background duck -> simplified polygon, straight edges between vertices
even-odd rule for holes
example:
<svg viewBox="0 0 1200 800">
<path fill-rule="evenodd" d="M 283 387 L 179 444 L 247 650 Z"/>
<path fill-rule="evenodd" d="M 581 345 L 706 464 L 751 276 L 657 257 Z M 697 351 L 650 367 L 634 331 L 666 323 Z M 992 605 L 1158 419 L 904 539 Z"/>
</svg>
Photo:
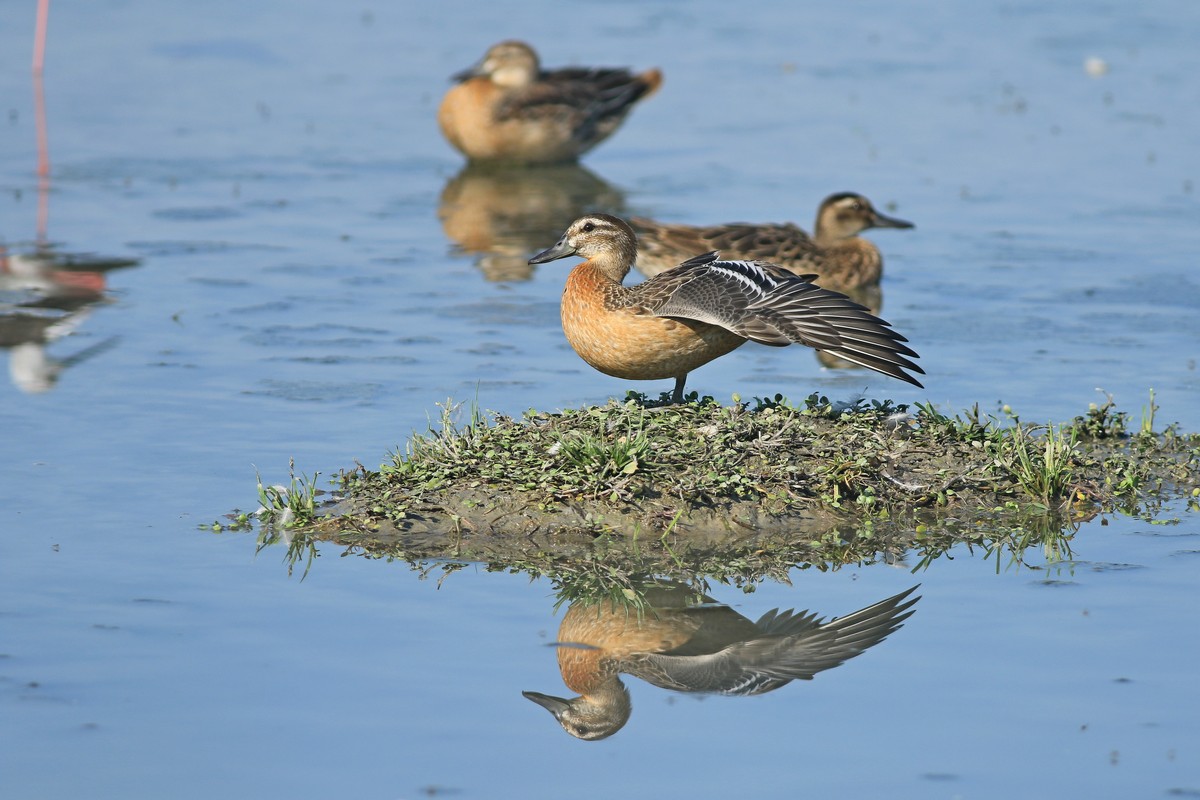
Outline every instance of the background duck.
<svg viewBox="0 0 1200 800">
<path fill-rule="evenodd" d="M 872 228 L 914 228 L 913 223 L 879 213 L 865 196 L 850 192 L 842 192 L 828 196 L 818 207 L 813 237 L 792 223 L 776 224 L 731 223 L 706 226 L 692 226 L 662 223 L 636 217 L 629 220 L 639 239 L 638 270 L 648 276 L 654 276 L 698 252 L 718 250 L 728 258 L 772 261 L 797 274 L 814 274 L 816 283 L 825 288 L 849 294 L 859 300 L 855 293 L 880 283 L 883 261 L 877 246 L 857 234 Z"/>
<path fill-rule="evenodd" d="M 572 347 L 589 365 L 610 376 L 638 380 L 676 378 L 672 402 L 681 403 L 688 372 L 733 350 L 750 340 L 773 346 L 801 343 L 920 387 L 920 383 L 906 371 L 924 373 L 909 357 L 918 357 L 890 325 L 844 295 L 818 287 L 805 276 L 798 276 L 775 264 L 756 261 L 722 261 L 714 251 L 696 257 L 629 288 L 621 284 L 637 257 L 636 236 L 626 222 L 607 214 L 591 214 L 575 220 L 554 246 L 532 257 L 529 263 L 538 264 L 577 254 L 587 259 L 569 273 L 561 302 L 562 326 Z"/>
<path fill-rule="evenodd" d="M 504 161 L 534 164 L 573 161 L 615 132 L 635 103 L 656 91 L 662 82 L 661 72 L 655 68 L 636 75 L 624 68 L 567 68 L 550 71 L 541 70 L 537 54 L 528 44 L 510 40 L 493 45 L 478 64 L 453 77 L 460 82 L 448 91 L 437 114 L 440 127 L 448 142 L 473 161 Z"/>
</svg>

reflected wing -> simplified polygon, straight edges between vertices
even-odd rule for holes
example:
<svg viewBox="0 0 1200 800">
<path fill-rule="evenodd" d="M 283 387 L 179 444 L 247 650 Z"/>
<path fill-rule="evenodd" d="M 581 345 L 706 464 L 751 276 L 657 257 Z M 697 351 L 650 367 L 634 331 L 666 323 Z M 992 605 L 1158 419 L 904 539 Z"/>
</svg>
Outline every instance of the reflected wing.
<svg viewBox="0 0 1200 800">
<path fill-rule="evenodd" d="M 917 586 L 904 592 L 849 615 L 825 623 L 813 613 L 771 610 L 756 623 L 763 636 L 734 644 L 712 655 L 694 656 L 674 656 L 667 654 L 639 654 L 629 672 L 656 685 L 680 691 L 745 695 L 762 694 L 795 679 L 809 680 L 817 673 L 837 666 L 879 643 L 900 627 L 913 612 L 912 607 L 920 597 L 909 598 Z"/>
</svg>

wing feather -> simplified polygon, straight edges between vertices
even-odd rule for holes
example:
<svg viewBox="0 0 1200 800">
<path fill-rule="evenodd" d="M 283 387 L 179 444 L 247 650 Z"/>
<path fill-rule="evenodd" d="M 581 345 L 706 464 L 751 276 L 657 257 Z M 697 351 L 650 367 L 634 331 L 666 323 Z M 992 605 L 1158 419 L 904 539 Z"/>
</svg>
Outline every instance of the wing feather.
<svg viewBox="0 0 1200 800">
<path fill-rule="evenodd" d="M 756 624 L 762 631 L 762 636 L 733 644 L 713 654 L 697 656 L 682 656 L 667 654 L 640 654 L 630 666 L 629 673 L 657 685 L 674 690 L 742 695 L 760 694 L 797 679 L 812 679 L 815 674 L 839 665 L 879 643 L 899 628 L 914 612 L 913 607 L 919 598 L 910 597 L 917 587 L 913 588 L 853 613 L 827 622 L 811 612 L 769 611 Z"/>
<path fill-rule="evenodd" d="M 772 346 L 799 343 L 913 384 L 922 385 L 908 372 L 925 373 L 912 359 L 918 354 L 903 343 L 908 340 L 891 329 L 891 325 L 843 294 L 822 288 L 812 282 L 813 276 L 797 276 L 770 262 L 721 260 L 715 251 L 692 258 L 634 288 L 638 303 L 655 315 L 689 319 L 720 326 L 748 339 Z"/>
</svg>

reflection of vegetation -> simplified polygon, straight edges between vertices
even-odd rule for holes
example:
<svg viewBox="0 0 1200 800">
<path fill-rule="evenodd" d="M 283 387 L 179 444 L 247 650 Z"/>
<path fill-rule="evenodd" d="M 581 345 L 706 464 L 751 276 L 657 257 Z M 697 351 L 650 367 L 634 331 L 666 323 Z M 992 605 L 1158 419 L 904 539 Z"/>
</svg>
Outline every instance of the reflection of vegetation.
<svg viewBox="0 0 1200 800">
<path fill-rule="evenodd" d="M 442 543 L 420 543 L 404 540 L 384 540 L 367 533 L 291 530 L 284 536 L 273 528 L 259 535 L 259 548 L 284 543 L 289 574 L 303 559 L 306 575 L 321 542 L 342 548 L 342 554 L 405 563 L 424 580 L 435 576 L 439 582 L 473 562 L 488 572 L 522 573 L 551 581 L 557 598 L 556 608 L 563 603 L 607 601 L 642 612 L 646 607 L 640 588 L 665 575 L 704 593 L 714 583 L 735 586 L 750 594 L 764 580 L 787 583 L 792 569 L 835 570 L 847 565 L 882 563 L 908 566 L 914 573 L 925 569 L 957 547 L 995 561 L 997 572 L 1013 569 L 1051 571 L 1070 567 L 1075 527 L 1061 528 L 1049 514 L 1030 518 L 1028 526 L 996 531 L 984 520 L 961 520 L 936 530 L 920 524 L 921 532 L 904 536 L 882 536 L 870 528 L 829 533 L 819 541 L 791 541 L 785 536 L 760 536 L 749 542 L 699 546 L 680 539 L 603 536 L 553 549 L 544 542 L 513 541 L 461 548 L 453 559 Z"/>
<path fill-rule="evenodd" d="M 1024 524 L 1007 530 L 992 530 L 973 537 L 951 534 L 951 536 L 919 534 L 911 551 L 916 560 L 913 572 L 926 568 L 956 545 L 961 543 L 968 552 L 982 551 L 984 557 L 995 561 L 997 574 L 1006 569 L 1054 570 L 1073 557 L 1071 545 L 1078 524 L 1070 524 L 1064 527 L 1060 518 L 1045 514 L 1033 514 L 1026 517 Z M 1033 558 L 1040 552 L 1040 563 Z"/>
<path fill-rule="evenodd" d="M 295 567 L 302 559 L 304 563 L 302 579 L 307 576 L 314 560 L 319 554 L 316 540 L 312 537 L 302 533 L 297 534 L 290 530 L 278 528 L 268 523 L 263 526 L 257 540 L 256 554 L 269 547 L 284 543 L 286 547 L 284 559 L 290 577 L 293 573 Z"/>
<path fill-rule="evenodd" d="M 442 405 L 440 418 L 375 473 L 361 467 L 338 477 L 345 498 L 335 506 L 319 506 L 313 479 L 291 477 L 291 487 L 260 487 L 263 519 L 291 532 L 288 555 L 313 557 L 296 542 L 329 540 L 364 556 L 404 560 L 424 572 L 451 571 L 468 562 L 547 577 L 563 588 L 562 600 L 607 598 L 636 603 L 637 581 L 662 574 L 699 585 L 710 579 L 751 588 L 763 578 L 784 579 L 793 567 L 831 569 L 846 564 L 914 558 L 918 569 L 960 544 L 995 558 L 997 566 L 1042 567 L 1070 558 L 1072 536 L 1080 523 L 1101 514 L 1122 513 L 1153 519 L 1171 498 L 1200 491 L 1200 438 L 1168 429 L 1156 435 L 1149 412 L 1135 434 L 1109 399 L 1066 425 L 1027 425 L 1004 406 L 1000 416 L 982 415 L 978 408 L 950 417 L 925 404 L 911 411 L 887 402 L 836 405 L 815 394 L 796 407 L 780 397 L 720 407 L 708 398 L 666 407 L 634 394 L 624 402 L 551 414 L 531 411 L 519 420 L 468 410 L 466 421 L 458 424 L 453 404 Z"/>
</svg>

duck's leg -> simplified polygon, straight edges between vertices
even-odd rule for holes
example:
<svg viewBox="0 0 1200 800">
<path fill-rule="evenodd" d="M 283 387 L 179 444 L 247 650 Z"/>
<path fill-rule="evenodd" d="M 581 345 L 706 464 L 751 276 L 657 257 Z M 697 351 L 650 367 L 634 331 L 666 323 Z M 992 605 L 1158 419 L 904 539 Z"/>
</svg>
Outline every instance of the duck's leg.
<svg viewBox="0 0 1200 800">
<path fill-rule="evenodd" d="M 676 382 L 672 398 L 672 404 L 679 404 L 683 403 L 683 392 L 687 374 L 685 373 L 676 378 Z"/>
</svg>

